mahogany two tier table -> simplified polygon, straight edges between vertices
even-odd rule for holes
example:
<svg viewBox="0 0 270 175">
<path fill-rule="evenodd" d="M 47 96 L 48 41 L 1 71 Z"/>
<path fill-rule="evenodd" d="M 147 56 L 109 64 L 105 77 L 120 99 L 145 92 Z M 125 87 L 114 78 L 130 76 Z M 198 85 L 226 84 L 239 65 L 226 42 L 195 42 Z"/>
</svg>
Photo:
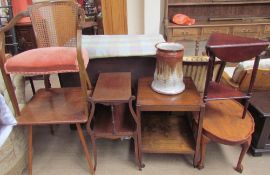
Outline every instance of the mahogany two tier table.
<svg viewBox="0 0 270 175">
<path fill-rule="evenodd" d="M 143 167 L 142 158 L 142 153 L 165 153 L 188 154 L 194 154 L 193 164 L 196 168 L 199 160 L 199 154 L 203 115 L 204 115 L 204 104 L 191 78 L 184 78 L 185 89 L 182 93 L 175 95 L 166 95 L 160 94 L 152 90 L 151 85 L 153 78 L 150 77 L 140 78 L 138 84 L 136 112 L 139 121 L 138 130 L 139 158 L 141 167 Z M 194 139 L 192 130 L 190 128 L 185 116 L 176 116 L 173 111 L 178 111 L 195 113 L 199 113 L 199 126 L 195 133 L 195 139 Z"/>
<path fill-rule="evenodd" d="M 94 156 L 95 164 L 94 168 L 96 171 L 97 163 L 97 152 L 96 139 L 101 138 L 113 139 L 122 138 L 132 137 L 134 140 L 135 154 L 136 164 L 140 167 L 138 156 L 137 128 L 138 122 L 132 103 L 135 98 L 131 92 L 131 72 L 111 72 L 109 73 L 100 73 L 93 93 L 92 97 L 89 97 L 89 101 L 91 104 L 91 111 L 89 119 L 87 125 L 87 130 L 90 136 L 93 147 Z"/>
</svg>

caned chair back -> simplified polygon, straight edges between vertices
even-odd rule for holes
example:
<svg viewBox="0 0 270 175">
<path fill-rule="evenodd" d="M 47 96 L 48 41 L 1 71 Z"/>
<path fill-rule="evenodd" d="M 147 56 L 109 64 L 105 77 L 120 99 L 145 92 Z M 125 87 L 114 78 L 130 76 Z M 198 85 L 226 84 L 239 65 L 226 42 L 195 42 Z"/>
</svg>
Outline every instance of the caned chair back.
<svg viewBox="0 0 270 175">
<path fill-rule="evenodd" d="M 54 3 L 50 2 L 38 3 L 33 5 L 28 8 L 29 13 L 32 23 L 38 47 L 49 47 L 56 46 L 75 47 L 77 43 L 76 42 L 77 29 L 80 21 L 79 17 L 83 14 L 81 10 L 76 3 L 72 2 L 62 1 L 55 1 Z"/>
</svg>

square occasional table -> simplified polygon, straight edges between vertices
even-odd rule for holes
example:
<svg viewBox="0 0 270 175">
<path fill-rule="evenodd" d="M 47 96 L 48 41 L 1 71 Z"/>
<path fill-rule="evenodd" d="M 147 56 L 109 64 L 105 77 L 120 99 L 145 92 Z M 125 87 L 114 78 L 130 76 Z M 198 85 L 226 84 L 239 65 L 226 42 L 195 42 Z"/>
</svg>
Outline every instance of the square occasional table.
<svg viewBox="0 0 270 175">
<path fill-rule="evenodd" d="M 142 162 L 142 153 L 166 153 L 189 154 L 194 154 L 193 165 L 196 167 L 199 160 L 199 152 L 202 127 L 202 123 L 204 110 L 204 104 L 191 78 L 184 78 L 185 89 L 182 93 L 175 95 L 166 95 L 160 94 L 152 90 L 151 85 L 153 78 L 149 77 L 139 79 L 138 85 L 137 102 L 136 110 L 137 116 L 139 120 L 138 131 L 139 155 L 139 159 L 142 168 L 144 166 Z M 191 129 L 189 129 L 189 124 L 182 119 L 184 117 L 168 115 L 173 111 L 187 111 L 199 113 L 199 121 L 198 128 L 195 134 L 195 140 Z M 151 117 L 145 114 L 144 111 L 160 111 L 158 112 L 151 112 Z"/>
</svg>

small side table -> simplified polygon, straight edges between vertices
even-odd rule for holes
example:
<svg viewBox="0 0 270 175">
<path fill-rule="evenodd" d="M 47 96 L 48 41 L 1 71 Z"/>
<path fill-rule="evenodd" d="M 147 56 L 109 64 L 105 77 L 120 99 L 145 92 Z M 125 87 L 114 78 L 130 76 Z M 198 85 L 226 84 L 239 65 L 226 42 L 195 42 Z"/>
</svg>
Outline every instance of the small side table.
<svg viewBox="0 0 270 175">
<path fill-rule="evenodd" d="M 136 112 L 139 120 L 138 131 L 139 155 L 140 163 L 143 168 L 142 161 L 142 152 L 149 153 L 171 153 L 194 154 L 193 164 L 196 168 L 199 160 L 199 152 L 202 127 L 202 123 L 204 108 L 204 104 L 191 78 L 184 78 L 185 88 L 184 92 L 177 95 L 165 95 L 157 93 L 151 89 L 151 83 L 153 78 L 150 77 L 146 78 L 141 78 L 138 83 L 137 106 Z M 192 130 L 189 128 L 188 123 L 183 120 L 183 117 L 165 115 L 169 112 L 162 112 L 154 113 L 152 117 L 147 117 L 141 114 L 142 111 L 191 111 L 199 113 L 199 123 L 195 143 Z"/>
<path fill-rule="evenodd" d="M 95 164 L 94 169 L 96 169 L 97 163 L 97 153 L 95 140 L 98 138 L 116 139 L 126 137 L 133 137 L 134 141 L 136 163 L 139 165 L 138 155 L 137 126 L 138 120 L 134 110 L 133 111 L 132 102 L 136 98 L 131 95 L 131 72 L 122 72 L 120 73 L 100 73 L 93 93 L 93 97 L 89 98 L 91 105 L 91 111 L 89 119 L 87 125 L 87 130 L 90 135 L 93 147 Z"/>
<path fill-rule="evenodd" d="M 250 113 L 251 112 L 255 122 L 255 131 L 253 134 L 252 142 L 251 147 L 251 151 L 253 156 L 260 156 L 265 152 L 270 152 L 270 91 L 265 91 L 263 92 L 254 92 L 251 99 L 249 109 Z"/>
</svg>

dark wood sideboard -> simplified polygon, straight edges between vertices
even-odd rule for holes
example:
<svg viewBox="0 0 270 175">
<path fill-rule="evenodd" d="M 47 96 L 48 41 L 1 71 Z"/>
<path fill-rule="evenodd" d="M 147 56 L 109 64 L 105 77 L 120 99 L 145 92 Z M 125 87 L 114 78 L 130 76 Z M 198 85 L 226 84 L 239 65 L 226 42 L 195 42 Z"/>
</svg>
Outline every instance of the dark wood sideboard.
<svg viewBox="0 0 270 175">
<path fill-rule="evenodd" d="M 207 40 L 211 33 L 216 32 L 236 35 L 243 36 L 261 38 L 268 38 L 270 35 L 270 0 L 255 0 L 257 1 L 249 0 L 166 0 L 165 9 L 164 21 L 165 27 L 165 34 L 168 41 L 178 42 L 184 40 L 200 42 L 201 41 Z M 194 25 L 187 26 L 181 25 L 177 25 L 171 22 L 172 17 L 178 13 L 184 14 L 192 18 L 194 18 L 196 21 Z"/>
<path fill-rule="evenodd" d="M 255 131 L 253 134 L 252 144 L 251 147 L 251 151 L 254 156 L 260 156 L 265 152 L 270 152 L 270 91 L 263 91 L 261 92 L 254 92 L 250 103 L 249 110 L 252 114 L 254 118 L 255 124 Z"/>
</svg>

